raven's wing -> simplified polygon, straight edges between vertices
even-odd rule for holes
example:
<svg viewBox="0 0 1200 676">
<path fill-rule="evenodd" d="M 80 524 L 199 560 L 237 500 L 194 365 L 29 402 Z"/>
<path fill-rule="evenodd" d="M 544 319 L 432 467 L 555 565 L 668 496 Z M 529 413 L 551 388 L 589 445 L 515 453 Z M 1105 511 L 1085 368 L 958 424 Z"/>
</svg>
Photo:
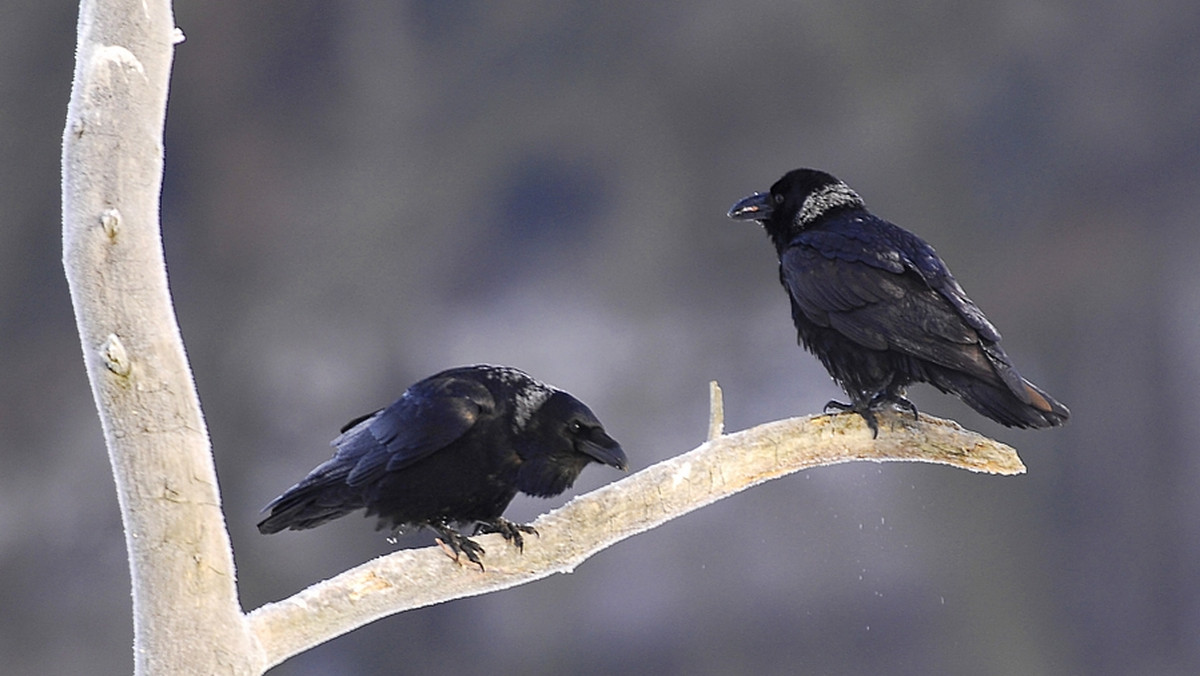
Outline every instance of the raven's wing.
<svg viewBox="0 0 1200 676">
<path fill-rule="evenodd" d="M 336 449 L 334 455 L 266 506 L 263 511 L 270 514 L 257 525 L 261 533 L 270 534 L 287 528 L 302 529 L 311 528 L 365 506 L 360 487 L 380 478 L 384 473 L 401 469 L 449 445 L 471 429 L 480 416 L 495 411 L 495 402 L 489 391 L 480 383 L 451 376 L 439 376 L 424 380 L 412 386 L 391 406 L 351 421 L 332 443 Z"/>
<path fill-rule="evenodd" d="M 481 383 L 452 376 L 429 378 L 410 387 L 401 398 L 388 407 L 352 422 L 330 443 L 338 449 L 331 462 L 337 462 L 346 472 L 344 480 L 347 485 L 358 486 L 370 483 L 386 472 L 397 471 L 447 446 L 464 435 L 476 422 L 480 416 L 495 410 L 495 402 L 490 392 Z"/>
<path fill-rule="evenodd" d="M 932 248 L 915 236 L 885 222 L 868 223 L 855 220 L 860 227 L 845 231 L 813 230 L 801 232 L 781 255 L 781 277 L 796 307 L 810 322 L 833 329 L 864 347 L 879 350 L 890 349 L 991 380 L 997 375 L 992 363 L 995 356 L 985 349 L 999 340 L 999 334 L 959 286 Z"/>
</svg>

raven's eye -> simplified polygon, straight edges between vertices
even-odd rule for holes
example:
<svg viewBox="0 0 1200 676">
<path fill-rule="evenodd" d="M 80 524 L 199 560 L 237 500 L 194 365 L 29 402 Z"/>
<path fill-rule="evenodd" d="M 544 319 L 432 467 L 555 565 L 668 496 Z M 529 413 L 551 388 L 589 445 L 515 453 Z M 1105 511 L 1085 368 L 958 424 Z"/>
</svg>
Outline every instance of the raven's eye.
<svg viewBox="0 0 1200 676">
<path fill-rule="evenodd" d="M 772 196 L 773 202 L 777 205 L 781 205 L 784 200 L 784 194 L 776 194 Z"/>
<path fill-rule="evenodd" d="M 576 434 L 580 434 L 583 432 L 584 428 L 583 424 L 578 421 L 572 421 L 569 425 L 569 429 L 571 433 Z"/>
</svg>

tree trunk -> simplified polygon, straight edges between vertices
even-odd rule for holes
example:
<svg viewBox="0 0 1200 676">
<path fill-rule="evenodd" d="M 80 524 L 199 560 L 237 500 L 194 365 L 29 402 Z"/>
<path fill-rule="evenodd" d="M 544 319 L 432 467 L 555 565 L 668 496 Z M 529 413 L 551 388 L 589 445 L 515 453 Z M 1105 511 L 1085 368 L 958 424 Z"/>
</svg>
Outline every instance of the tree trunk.
<svg viewBox="0 0 1200 676">
<path fill-rule="evenodd" d="M 238 603 L 233 559 L 222 513 L 209 441 L 170 300 L 159 231 L 159 204 L 163 159 L 162 139 L 175 28 L 168 0 L 83 0 L 80 10 L 75 73 L 63 143 L 63 257 L 88 375 L 100 417 L 117 488 L 132 578 L 136 674 L 261 674 L 249 666 L 258 652 Z"/>
</svg>

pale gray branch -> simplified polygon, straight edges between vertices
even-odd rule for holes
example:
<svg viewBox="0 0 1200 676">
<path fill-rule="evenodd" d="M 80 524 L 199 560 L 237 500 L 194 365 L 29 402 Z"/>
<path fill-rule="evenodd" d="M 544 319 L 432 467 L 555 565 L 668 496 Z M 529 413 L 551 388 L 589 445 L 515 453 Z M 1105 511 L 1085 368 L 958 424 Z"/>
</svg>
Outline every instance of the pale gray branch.
<svg viewBox="0 0 1200 676">
<path fill-rule="evenodd" d="M 170 299 L 159 232 L 159 203 L 163 158 L 162 139 L 169 75 L 177 34 L 168 0 L 83 0 L 80 9 L 75 71 L 63 141 L 63 259 L 87 370 L 112 465 L 125 533 L 133 593 L 136 674 L 219 674 L 258 673 L 250 665 L 259 656 L 238 601 L 232 555 L 221 509 L 209 442 Z"/>
<path fill-rule="evenodd" d="M 857 460 L 886 461 L 917 461 L 946 464 L 974 471 L 1016 475 L 1026 470 L 1013 448 L 964 429 L 953 422 L 922 415 L 919 423 L 896 415 L 884 416 L 879 438 L 874 440 L 857 413 L 833 416 L 821 415 L 769 423 L 742 432 L 716 437 L 688 453 L 664 461 L 578 498 L 533 522 L 541 536 L 527 539 L 523 554 L 495 535 L 479 538 L 487 549 L 485 573 L 473 566 L 459 566 L 437 547 L 399 551 L 376 559 L 302 591 L 287 599 L 263 606 L 249 614 L 252 629 L 263 648 L 269 666 L 371 621 L 402 611 L 528 583 L 556 573 L 568 573 L 591 555 L 620 541 L 757 484 L 808 468 Z M 713 387 L 710 429 L 721 422 L 719 389 Z"/>
<path fill-rule="evenodd" d="M 723 435 L 724 431 L 724 405 L 722 391 L 716 380 L 710 382 L 710 412 L 708 433 L 706 439 L 707 441 L 711 441 Z"/>
</svg>

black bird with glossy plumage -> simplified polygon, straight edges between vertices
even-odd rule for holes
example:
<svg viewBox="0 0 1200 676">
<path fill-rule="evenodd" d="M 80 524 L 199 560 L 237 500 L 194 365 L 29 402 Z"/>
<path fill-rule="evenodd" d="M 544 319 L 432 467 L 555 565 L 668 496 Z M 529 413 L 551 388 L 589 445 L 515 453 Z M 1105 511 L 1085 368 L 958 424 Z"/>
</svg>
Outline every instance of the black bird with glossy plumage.
<svg viewBox="0 0 1200 676">
<path fill-rule="evenodd" d="M 444 370 L 413 385 L 392 405 L 351 421 L 332 442 L 335 454 L 264 508 L 269 514 L 257 526 L 262 534 L 311 528 L 359 509 L 380 517 L 376 528 L 426 527 L 440 535 L 457 556 L 460 552 L 482 568 L 479 558 L 483 548 L 454 529 L 454 524 L 476 523 L 475 534 L 497 532 L 521 549 L 524 533 L 533 533 L 533 528 L 500 517 L 518 491 L 541 498 L 557 495 L 571 486 L 586 465 L 593 461 L 626 470 L 628 461 L 620 445 L 608 435 L 590 409 L 570 394 L 541 382 L 512 367 L 477 365 Z"/>
<path fill-rule="evenodd" d="M 1020 375 L 999 345 L 1000 334 L 965 293 L 932 247 L 915 235 L 870 213 L 857 193 L 830 174 L 809 168 L 788 172 L 765 193 L 755 193 L 737 202 L 727 214 L 731 219 L 760 221 L 778 252 L 781 282 L 790 295 L 792 315 L 800 342 L 820 359 L 835 381 L 850 395 L 851 403 L 829 402 L 827 409 L 851 410 L 862 415 L 875 434 L 878 430 L 875 412 L 885 406 L 900 406 L 916 415 L 916 407 L 904 397 L 906 385 L 927 382 L 944 392 L 955 394 L 978 412 L 1009 427 L 1040 428 L 1062 425 L 1069 417 L 1068 409 Z"/>
</svg>

